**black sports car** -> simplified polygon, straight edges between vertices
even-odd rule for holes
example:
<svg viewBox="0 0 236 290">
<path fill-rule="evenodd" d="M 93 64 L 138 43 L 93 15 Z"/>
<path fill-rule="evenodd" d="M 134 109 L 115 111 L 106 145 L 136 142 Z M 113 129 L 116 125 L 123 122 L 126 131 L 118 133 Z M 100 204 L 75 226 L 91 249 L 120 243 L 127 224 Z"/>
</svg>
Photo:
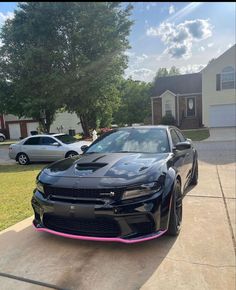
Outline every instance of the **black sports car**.
<svg viewBox="0 0 236 290">
<path fill-rule="evenodd" d="M 129 127 L 111 130 L 100 137 L 88 147 L 83 145 L 83 155 L 64 159 L 56 162 L 43 169 L 37 177 L 37 187 L 34 191 L 32 202 L 35 215 L 33 223 L 36 229 L 67 237 L 87 240 L 114 241 L 132 243 L 148 240 L 158 237 L 167 232 L 172 235 L 178 235 L 181 226 L 182 214 L 182 199 L 185 188 L 190 184 L 197 184 L 198 172 L 197 152 L 190 139 L 186 139 L 178 129 L 172 126 L 143 126 L 139 127 Z"/>
</svg>

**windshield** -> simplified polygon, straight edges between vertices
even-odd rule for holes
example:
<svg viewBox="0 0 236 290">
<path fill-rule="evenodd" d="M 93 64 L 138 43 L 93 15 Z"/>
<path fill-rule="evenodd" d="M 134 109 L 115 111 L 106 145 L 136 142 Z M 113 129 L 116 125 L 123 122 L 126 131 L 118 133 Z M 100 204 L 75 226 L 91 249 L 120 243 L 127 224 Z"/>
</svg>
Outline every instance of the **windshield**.
<svg viewBox="0 0 236 290">
<path fill-rule="evenodd" d="M 142 129 L 138 128 L 130 128 L 128 129 L 124 129 L 114 130 L 104 134 L 92 144 L 86 152 L 86 153 L 109 153 L 126 152 L 149 153 L 164 153 L 170 151 L 167 133 L 165 129 L 155 128 Z"/>
<path fill-rule="evenodd" d="M 55 136 L 55 138 L 56 138 L 62 142 L 62 143 L 67 144 L 75 143 L 75 142 L 79 141 L 79 140 L 67 134 L 63 135 Z"/>
</svg>

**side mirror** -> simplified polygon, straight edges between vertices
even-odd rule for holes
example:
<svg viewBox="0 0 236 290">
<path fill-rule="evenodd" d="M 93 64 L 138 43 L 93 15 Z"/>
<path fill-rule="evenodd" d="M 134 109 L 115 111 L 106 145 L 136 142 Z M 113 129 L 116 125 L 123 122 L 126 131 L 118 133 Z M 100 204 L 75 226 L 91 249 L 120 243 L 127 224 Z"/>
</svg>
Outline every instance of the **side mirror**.
<svg viewBox="0 0 236 290">
<path fill-rule="evenodd" d="M 59 146 L 61 145 L 57 142 L 55 142 L 51 144 L 53 145 L 52 146 L 60 147 Z"/>
<path fill-rule="evenodd" d="M 180 151 L 188 149 L 192 148 L 191 147 L 191 143 L 188 141 L 184 141 L 186 142 L 178 142 L 174 148 L 174 150 L 178 150 Z"/>
<path fill-rule="evenodd" d="M 86 152 L 89 146 L 87 145 L 83 145 L 83 147 L 82 145 L 80 149 L 83 151 L 81 152 L 85 153 Z"/>
</svg>

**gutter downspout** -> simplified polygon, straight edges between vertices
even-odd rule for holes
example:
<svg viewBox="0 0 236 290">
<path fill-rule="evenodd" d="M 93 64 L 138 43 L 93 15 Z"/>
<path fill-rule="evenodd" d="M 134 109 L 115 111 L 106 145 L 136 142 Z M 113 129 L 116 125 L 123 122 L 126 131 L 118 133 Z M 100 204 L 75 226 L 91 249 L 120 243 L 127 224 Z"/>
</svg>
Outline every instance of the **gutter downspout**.
<svg viewBox="0 0 236 290">
<path fill-rule="evenodd" d="M 154 125 L 154 117 L 153 104 L 153 98 L 151 98 L 151 102 L 152 112 L 152 125 Z"/>
<path fill-rule="evenodd" d="M 180 125 L 179 114 L 179 94 L 175 95 L 177 96 L 177 121 L 178 127 Z"/>
</svg>

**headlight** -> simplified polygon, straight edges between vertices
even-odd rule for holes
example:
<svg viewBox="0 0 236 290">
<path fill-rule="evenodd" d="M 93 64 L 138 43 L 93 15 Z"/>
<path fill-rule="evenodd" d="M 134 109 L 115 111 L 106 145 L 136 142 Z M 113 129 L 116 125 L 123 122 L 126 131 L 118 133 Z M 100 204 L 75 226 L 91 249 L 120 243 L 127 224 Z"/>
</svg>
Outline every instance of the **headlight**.
<svg viewBox="0 0 236 290">
<path fill-rule="evenodd" d="M 127 189 L 123 194 L 122 200 L 127 199 L 143 196 L 148 195 L 154 194 L 162 189 L 162 185 L 158 182 L 150 182 L 152 183 L 143 184 L 140 186 L 136 188 L 132 189 Z"/>
<path fill-rule="evenodd" d="M 42 193 L 44 193 L 44 188 L 43 184 L 39 181 L 36 181 L 36 186 L 38 191 Z"/>
</svg>

